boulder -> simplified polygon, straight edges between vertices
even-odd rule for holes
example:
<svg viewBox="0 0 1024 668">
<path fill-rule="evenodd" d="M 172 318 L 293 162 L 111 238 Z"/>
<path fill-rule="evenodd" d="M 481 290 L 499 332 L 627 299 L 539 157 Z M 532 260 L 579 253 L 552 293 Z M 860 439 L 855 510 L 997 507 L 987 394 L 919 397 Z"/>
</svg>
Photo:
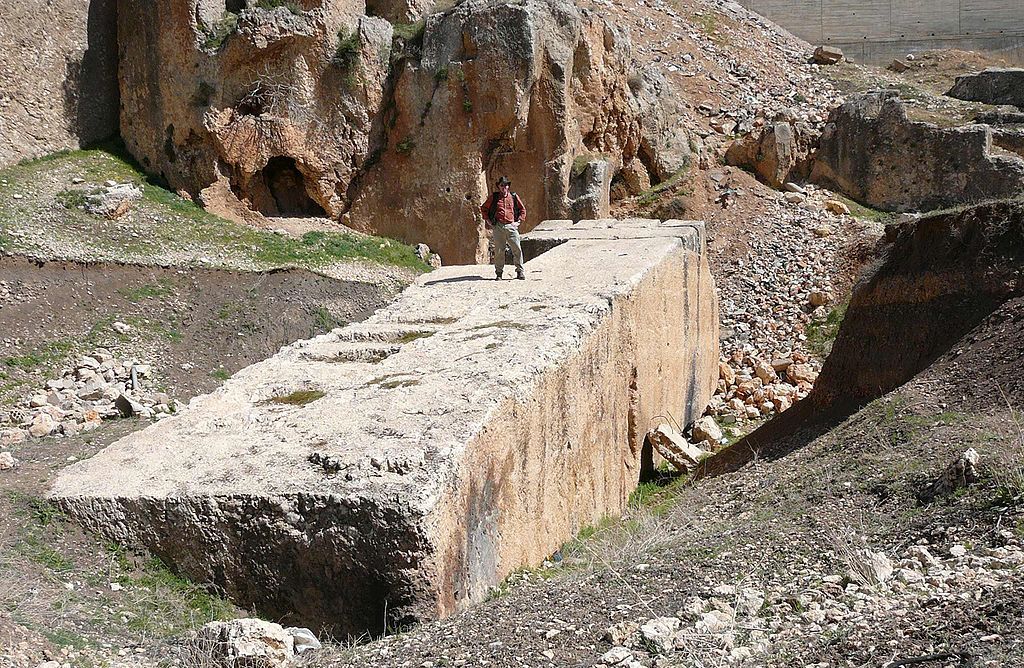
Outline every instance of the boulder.
<svg viewBox="0 0 1024 668">
<path fill-rule="evenodd" d="M 735 141 L 729 146 L 725 157 L 727 164 L 739 166 L 752 171 L 762 180 L 773 188 L 780 188 L 790 180 L 803 177 L 808 169 L 808 160 L 814 140 L 810 127 L 803 123 L 792 123 L 785 114 L 781 114 L 774 122 Z"/>
<path fill-rule="evenodd" d="M 684 472 L 692 470 L 709 453 L 690 442 L 672 426 L 666 423 L 661 424 L 647 433 L 647 438 L 655 451 L 679 471 Z"/>
<path fill-rule="evenodd" d="M 226 668 L 247 668 L 258 665 L 267 668 L 284 668 L 295 655 L 293 636 L 278 624 L 254 618 L 243 618 L 224 622 L 218 621 L 210 622 L 201 627 L 193 641 L 194 651 L 211 660 L 214 664 Z"/>
<path fill-rule="evenodd" d="M 830 46 L 822 45 L 817 47 L 813 53 L 811 60 L 813 63 L 821 65 L 836 65 L 844 59 L 844 53 L 840 48 Z"/>
<path fill-rule="evenodd" d="M 954 84 L 947 95 L 958 99 L 985 103 L 991 105 L 1010 105 L 1015 106 L 1024 111 L 1024 68 L 988 68 L 981 72 L 958 76 Z"/>
<path fill-rule="evenodd" d="M 628 192 L 632 195 L 637 195 L 651 189 L 651 180 L 646 168 L 637 157 L 631 161 L 622 167 L 620 174 Z"/>
<path fill-rule="evenodd" d="M 10 452 L 5 451 L 0 453 L 0 471 L 3 471 L 13 469 L 16 465 L 16 460 Z"/>
<path fill-rule="evenodd" d="M 706 416 L 695 421 L 692 431 L 694 440 L 699 443 L 708 442 L 714 446 L 718 446 L 724 435 L 720 427 L 712 416 Z"/>
<path fill-rule="evenodd" d="M 128 212 L 135 203 L 143 198 L 143 192 L 141 188 L 131 183 L 106 187 L 102 192 L 86 196 L 85 210 L 90 213 L 110 219 L 118 218 Z"/>
<path fill-rule="evenodd" d="M 813 181 L 871 207 L 888 211 L 924 211 L 992 199 L 1015 197 L 1024 189 L 1024 158 L 993 153 L 991 128 L 977 125 L 947 128 L 908 119 L 906 110 L 896 91 L 877 91 L 853 97 L 832 112 L 820 138 L 811 173 Z"/>
<path fill-rule="evenodd" d="M 192 399 L 188 409 L 128 435 L 89 458 L 62 469 L 48 496 L 71 517 L 110 539 L 146 547 L 192 580 L 217 586 L 241 606 L 254 606 L 268 618 L 285 618 L 338 633 L 380 632 L 385 625 L 443 617 L 482 599 L 515 568 L 540 563 L 585 526 L 624 509 L 641 476 L 652 472 L 645 427 L 666 413 L 688 423 L 702 415 L 718 379 L 718 306 L 700 225 L 687 221 L 557 221 L 525 235 L 550 240 L 549 249 L 526 262 L 529 280 L 517 284 L 513 300 L 501 282 L 464 279 L 494 275 L 490 266 L 443 268 L 420 277 L 397 301 L 364 321 L 285 347 L 272 357 L 241 370 L 210 394 Z M 367 364 L 367 348 L 385 353 Z"/>
</svg>

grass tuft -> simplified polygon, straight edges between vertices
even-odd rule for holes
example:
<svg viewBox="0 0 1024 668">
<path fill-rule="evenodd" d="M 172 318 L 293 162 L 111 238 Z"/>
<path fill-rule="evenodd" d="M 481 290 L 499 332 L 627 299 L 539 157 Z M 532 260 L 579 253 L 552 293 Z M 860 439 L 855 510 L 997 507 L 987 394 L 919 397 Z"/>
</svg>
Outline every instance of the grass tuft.
<svg viewBox="0 0 1024 668">
<path fill-rule="evenodd" d="M 288 405 L 297 405 L 304 406 L 325 396 L 324 391 L 307 389 L 308 390 L 296 390 L 289 394 L 271 397 L 267 402 Z"/>
</svg>

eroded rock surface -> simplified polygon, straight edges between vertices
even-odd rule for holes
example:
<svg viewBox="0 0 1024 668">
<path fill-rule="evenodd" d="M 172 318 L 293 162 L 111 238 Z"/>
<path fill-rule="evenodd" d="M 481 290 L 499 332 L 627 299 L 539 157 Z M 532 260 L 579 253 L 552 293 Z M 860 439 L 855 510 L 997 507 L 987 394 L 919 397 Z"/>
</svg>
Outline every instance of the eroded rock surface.
<svg viewBox="0 0 1024 668">
<path fill-rule="evenodd" d="M 525 229 L 544 218 L 606 216 L 610 178 L 625 164 L 641 165 L 655 183 L 687 163 L 689 147 L 684 132 L 667 119 L 654 73 L 636 75 L 629 34 L 567 0 L 528 0 L 522 3 L 469 0 L 448 11 L 428 16 L 421 34 L 409 34 L 407 25 L 398 36 L 387 19 L 364 15 L 371 10 L 400 21 L 421 17 L 424 7 L 412 2 L 368 7 L 360 0 L 314 0 L 268 9 L 251 2 L 232 13 L 213 0 L 120 1 L 122 132 L 129 150 L 152 172 L 224 216 L 261 222 L 264 215 L 328 215 L 358 229 L 428 244 L 450 263 L 486 261 L 487 245 L 477 210 L 499 173 L 510 175 L 529 212 Z M 572 169 L 577 159 L 605 164 L 599 171 Z"/>
<path fill-rule="evenodd" d="M 930 216 L 888 228 L 886 250 L 876 267 L 864 276 L 856 286 L 832 352 L 827 359 L 809 400 L 818 405 L 869 400 L 907 381 L 1007 300 L 1024 292 L 1024 203 L 1018 201 L 979 205 L 963 211 Z"/>
<path fill-rule="evenodd" d="M 555 222 L 545 231 L 553 247 L 526 264 L 529 281 L 495 282 L 490 267 L 447 267 L 425 276 L 396 302 L 365 322 L 286 347 L 274 357 L 240 371 L 215 393 L 194 399 L 183 413 L 125 438 L 90 459 L 64 470 L 51 493 L 58 504 L 81 522 L 114 540 L 142 544 L 192 578 L 219 586 L 241 603 L 256 605 L 267 614 L 352 633 L 392 622 L 434 618 L 478 600 L 515 568 L 538 563 L 582 528 L 622 509 L 639 479 L 645 433 L 655 416 L 670 414 L 688 423 L 702 414 L 718 375 L 717 301 L 703 250 L 702 224 L 646 221 Z"/>
<path fill-rule="evenodd" d="M 958 77 L 947 95 L 964 100 L 980 102 L 993 105 L 1012 105 L 1024 110 L 1024 68 L 989 68 L 979 72 Z"/>
<path fill-rule="evenodd" d="M 981 125 L 947 128 L 908 119 L 906 110 L 895 91 L 879 91 L 853 98 L 833 111 L 820 139 L 811 174 L 811 179 L 872 207 L 888 211 L 925 211 L 987 200 L 1018 196 L 1024 189 L 1024 159 L 1014 154 L 994 152 L 991 127 Z"/>
</svg>

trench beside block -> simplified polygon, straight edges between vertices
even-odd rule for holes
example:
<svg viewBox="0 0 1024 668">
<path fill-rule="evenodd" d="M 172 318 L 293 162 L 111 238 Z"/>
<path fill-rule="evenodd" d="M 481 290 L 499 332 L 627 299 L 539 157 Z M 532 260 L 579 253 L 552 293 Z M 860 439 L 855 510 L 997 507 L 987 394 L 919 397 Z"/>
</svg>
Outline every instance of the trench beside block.
<svg viewBox="0 0 1024 668">
<path fill-rule="evenodd" d="M 526 264 L 528 281 L 494 281 L 491 266 L 452 266 L 424 275 L 396 301 L 367 320 L 286 347 L 272 357 L 239 371 L 218 390 L 192 400 L 184 411 L 124 438 L 60 474 L 49 496 L 65 511 L 86 526 L 118 542 L 143 545 L 191 579 L 218 586 L 241 605 L 254 605 L 265 615 L 343 633 L 379 630 L 384 623 L 438 618 L 479 600 L 514 569 L 539 563 L 586 526 L 622 511 L 639 478 L 646 431 L 667 415 L 684 424 L 700 416 L 717 381 L 718 316 L 714 285 L 705 259 L 702 224 L 683 221 L 563 221 L 541 226 L 525 238 L 558 242 Z"/>
</svg>

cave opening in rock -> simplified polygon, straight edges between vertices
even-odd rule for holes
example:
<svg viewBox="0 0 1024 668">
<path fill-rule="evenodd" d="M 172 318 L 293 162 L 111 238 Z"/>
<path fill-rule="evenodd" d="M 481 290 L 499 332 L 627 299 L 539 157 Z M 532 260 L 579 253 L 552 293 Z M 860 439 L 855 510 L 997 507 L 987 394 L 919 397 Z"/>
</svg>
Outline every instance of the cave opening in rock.
<svg viewBox="0 0 1024 668">
<path fill-rule="evenodd" d="M 304 178 L 293 158 L 279 156 L 270 159 L 266 166 L 253 178 L 254 186 L 252 202 L 261 213 L 270 216 L 293 216 L 302 217 L 317 216 L 321 217 L 326 216 L 325 211 L 307 194 Z"/>
<path fill-rule="evenodd" d="M 231 13 L 236 14 L 240 12 L 246 8 L 246 0 L 225 0 L 225 11 Z"/>
</svg>

